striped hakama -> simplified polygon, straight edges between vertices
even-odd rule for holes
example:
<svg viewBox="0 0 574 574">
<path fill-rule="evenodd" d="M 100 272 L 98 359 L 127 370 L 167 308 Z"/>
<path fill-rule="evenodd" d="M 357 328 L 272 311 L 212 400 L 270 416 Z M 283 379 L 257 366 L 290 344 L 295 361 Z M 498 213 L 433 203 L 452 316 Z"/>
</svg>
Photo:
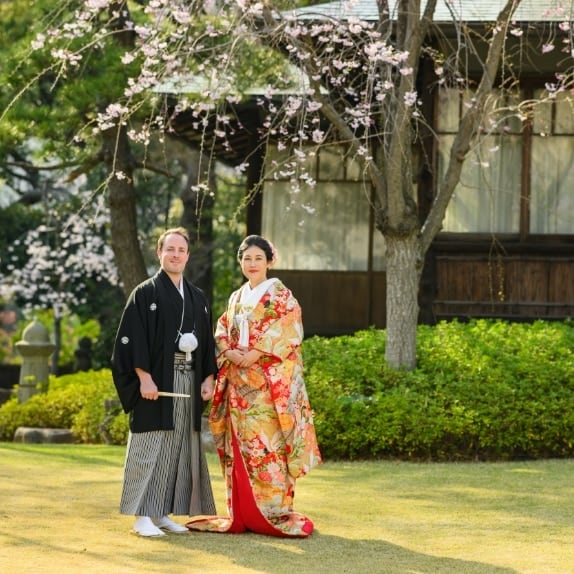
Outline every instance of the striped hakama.
<svg viewBox="0 0 574 574">
<path fill-rule="evenodd" d="M 194 431 L 193 416 L 193 397 L 194 371 L 191 363 L 185 363 L 185 354 L 177 353 L 174 365 L 174 392 L 189 394 L 191 398 L 173 397 L 174 413 L 174 430 L 137 433 L 130 433 L 128 439 L 124 472 L 124 479 L 120 505 L 120 513 L 130 515 L 160 517 L 170 514 L 190 516 L 215 513 L 215 504 L 205 455 L 202 444 L 200 432 Z M 169 400 L 161 396 L 158 400 Z"/>
</svg>

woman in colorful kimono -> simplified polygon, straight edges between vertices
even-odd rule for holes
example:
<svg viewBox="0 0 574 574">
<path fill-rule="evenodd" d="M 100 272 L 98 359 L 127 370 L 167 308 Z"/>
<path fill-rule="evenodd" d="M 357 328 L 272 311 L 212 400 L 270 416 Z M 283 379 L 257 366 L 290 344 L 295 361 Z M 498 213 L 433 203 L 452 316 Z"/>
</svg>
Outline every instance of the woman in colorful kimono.
<svg viewBox="0 0 574 574">
<path fill-rule="evenodd" d="M 186 525 L 193 530 L 235 533 L 249 531 L 280 537 L 307 537 L 314 529 L 310 519 L 292 510 L 295 482 L 321 461 L 309 402 L 302 374 L 301 346 L 303 335 L 300 306 L 288 288 L 275 278 L 267 279 L 267 272 L 275 260 L 274 248 L 264 237 L 249 235 L 238 249 L 238 259 L 247 282 L 230 296 L 226 312 L 219 319 L 215 335 L 219 370 L 209 420 L 226 482 L 228 517 L 196 516 Z"/>
</svg>

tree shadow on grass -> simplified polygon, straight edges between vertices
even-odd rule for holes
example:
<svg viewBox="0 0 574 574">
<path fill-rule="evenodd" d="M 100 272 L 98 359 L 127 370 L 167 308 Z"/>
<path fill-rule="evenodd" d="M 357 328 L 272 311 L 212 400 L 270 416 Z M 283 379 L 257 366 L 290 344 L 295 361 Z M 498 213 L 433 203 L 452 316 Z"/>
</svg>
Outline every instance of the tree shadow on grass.
<svg viewBox="0 0 574 574">
<path fill-rule="evenodd" d="M 203 545 L 205 550 L 216 555 L 223 555 L 227 563 L 252 572 L 271 574 L 428 574 L 517 574 L 516 570 L 491 564 L 485 561 L 480 562 L 441 556 L 432 556 L 384 541 L 373 539 L 353 539 L 321 534 L 316 531 L 309 539 L 277 539 L 249 533 L 238 535 L 232 535 L 205 533 L 198 535 L 208 537 Z M 179 547 L 196 546 L 202 541 L 193 535 L 193 545 L 187 537 L 178 539 L 171 537 L 168 542 L 173 542 Z M 247 545 L 250 552 L 245 552 Z M 214 555 L 215 564 L 218 560 Z M 221 574 L 227 571 L 223 568 Z"/>
<path fill-rule="evenodd" d="M 77 572 L 107 574 L 326 574 L 519 574 L 516 570 L 488 563 L 442 556 L 435 556 L 377 539 L 352 539 L 315 532 L 309 539 L 280 539 L 248 533 L 238 535 L 206 533 L 195 533 L 172 535 L 151 539 L 128 535 L 117 538 L 100 525 L 99 529 L 104 531 L 99 544 L 92 544 L 87 536 L 81 546 L 61 535 L 40 539 L 18 533 L 8 534 L 9 546 L 4 546 L 13 560 L 7 561 L 0 543 L 0 568 L 9 564 L 17 569 L 4 572 L 68 574 Z"/>
</svg>

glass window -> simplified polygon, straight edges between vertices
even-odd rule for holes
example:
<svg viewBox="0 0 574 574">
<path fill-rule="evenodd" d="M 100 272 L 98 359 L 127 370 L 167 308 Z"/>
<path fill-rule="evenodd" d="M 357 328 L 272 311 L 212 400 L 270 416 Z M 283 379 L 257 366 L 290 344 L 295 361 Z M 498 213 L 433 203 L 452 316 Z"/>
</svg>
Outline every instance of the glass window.
<svg viewBox="0 0 574 574">
<path fill-rule="evenodd" d="M 462 170 L 461 180 L 446 211 L 443 229 L 450 232 L 515 233 L 520 231 L 520 195 L 527 196 L 527 189 L 523 190 L 522 165 L 523 140 L 530 137 L 529 226 L 529 232 L 533 234 L 574 234 L 574 163 L 570 160 L 574 155 L 574 99 L 570 93 L 562 92 L 550 98 L 541 90 L 536 90 L 532 101 L 541 101 L 545 95 L 546 99 L 532 108 L 532 132 L 523 132 L 520 118 L 513 111 L 519 96 L 502 96 L 496 91 L 486 104 L 491 109 L 481 127 L 485 136 L 469 153 Z M 458 123 L 466 108 L 472 101 L 472 93 L 461 94 L 455 89 L 442 89 L 438 98 L 437 126 L 439 133 L 438 156 L 438 177 L 443 178 Z"/>
<path fill-rule="evenodd" d="M 522 150 L 521 122 L 512 111 L 512 101 L 495 92 L 485 105 L 492 110 L 486 114 L 481 128 L 484 134 L 469 152 L 463 166 L 459 183 L 447 208 L 442 230 L 449 232 L 501 233 L 518 233 L 520 228 L 520 214 Z M 440 91 L 438 106 L 440 110 L 438 117 L 439 136 L 438 153 L 438 172 L 439 182 L 444 177 L 450 156 L 450 152 L 460 120 L 468 105 L 472 105 L 472 93 L 466 92 L 461 95 L 456 89 L 444 89 Z"/>
<path fill-rule="evenodd" d="M 316 178 L 316 183 L 311 185 L 300 182 L 299 186 L 293 186 L 289 178 L 294 177 L 294 170 L 284 168 L 289 164 L 288 155 L 269 146 L 267 156 L 263 196 L 262 233 L 276 245 L 279 253 L 278 268 L 304 270 L 355 270 L 366 271 L 368 267 L 369 222 L 370 214 L 370 185 L 362 181 L 357 163 L 346 156 L 343 149 L 332 146 L 321 148 L 318 153 L 307 153 L 305 159 L 310 176 Z"/>
<path fill-rule="evenodd" d="M 386 271 L 386 247 L 385 240 L 382 234 L 379 230 L 375 229 L 374 231 L 373 246 L 373 262 L 372 267 L 373 271 Z"/>
<path fill-rule="evenodd" d="M 348 183 L 343 186 L 339 183 L 326 183 L 318 182 L 315 187 L 303 186 L 298 192 L 293 192 L 289 182 L 275 181 L 265 182 L 263 197 L 263 219 L 262 234 L 272 240 L 279 252 L 278 268 L 285 269 L 312 270 L 367 270 L 369 227 L 369 205 L 361 183 Z"/>
<path fill-rule="evenodd" d="M 530 232 L 534 234 L 574 234 L 574 164 L 572 160 L 574 153 L 574 118 L 573 99 L 569 94 L 559 93 L 555 98 L 535 107 L 533 113 L 533 127 L 530 200 Z M 534 96 L 541 97 L 543 92 L 539 91 Z"/>
<path fill-rule="evenodd" d="M 520 205 L 522 142 L 521 136 L 497 135 L 486 137 L 474 148 L 469 153 L 463 165 L 460 179 L 447 209 L 443 223 L 443 230 L 449 232 L 508 233 L 518 233 L 520 222 Z M 439 176 L 443 178 L 454 136 L 449 135 L 440 137 L 439 150 Z"/>
</svg>

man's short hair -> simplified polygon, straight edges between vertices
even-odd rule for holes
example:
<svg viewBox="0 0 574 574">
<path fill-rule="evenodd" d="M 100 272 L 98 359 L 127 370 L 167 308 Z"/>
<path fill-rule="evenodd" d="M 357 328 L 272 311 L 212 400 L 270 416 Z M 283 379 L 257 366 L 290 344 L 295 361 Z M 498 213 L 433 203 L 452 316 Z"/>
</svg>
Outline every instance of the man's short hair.
<svg viewBox="0 0 574 574">
<path fill-rule="evenodd" d="M 162 250 L 165 239 L 168 235 L 172 234 L 176 234 L 182 236 L 185 240 L 187 244 L 189 252 L 190 244 L 190 240 L 188 231 L 184 227 L 176 227 L 168 229 L 163 232 L 158 239 L 157 246 L 158 250 Z"/>
</svg>

